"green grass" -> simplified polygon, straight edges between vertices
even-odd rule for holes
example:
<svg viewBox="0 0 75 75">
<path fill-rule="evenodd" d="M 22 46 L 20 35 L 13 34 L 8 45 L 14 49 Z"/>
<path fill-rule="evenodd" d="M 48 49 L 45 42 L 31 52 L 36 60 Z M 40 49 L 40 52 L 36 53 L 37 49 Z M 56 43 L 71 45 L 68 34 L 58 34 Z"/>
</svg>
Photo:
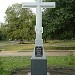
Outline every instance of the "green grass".
<svg viewBox="0 0 75 75">
<path fill-rule="evenodd" d="M 57 57 L 59 56 L 55 57 L 56 56 L 52 57 L 49 57 L 47 58 L 48 60 L 47 64 L 48 62 L 48 66 L 63 66 L 61 67 L 73 66 L 74 68 L 75 64 L 75 56 L 61 56 Z"/>
<path fill-rule="evenodd" d="M 54 41 L 49 40 L 46 44 L 45 42 L 44 45 L 45 50 L 75 50 L 75 41 L 74 40 L 72 41 L 65 41 L 53 40 Z M 34 47 L 34 43 L 29 43 L 21 44 L 14 42 L 15 43 L 4 42 L 0 42 L 0 50 L 3 51 L 3 50 L 6 51 L 25 51 L 30 50 L 28 51 L 33 51 Z"/>
<path fill-rule="evenodd" d="M 1 75 L 8 75 L 13 71 L 15 71 L 17 69 L 22 69 L 23 67 L 23 69 L 27 68 L 31 65 L 31 61 L 30 58 L 32 57 L 28 57 L 22 56 L 24 57 L 18 56 L 20 57 L 16 56 L 18 57 L 0 57 L 0 62 L 2 62 L 2 66 L 4 71 L 3 71 Z M 63 56 L 60 57 L 56 56 L 58 57 L 52 56 L 54 57 L 47 57 L 47 63 L 48 67 L 51 66 L 55 66 L 53 67 L 58 66 L 66 67 L 69 66 L 72 67 L 70 66 L 75 67 L 75 56 L 71 56 L 63 57 L 65 56 L 61 57 Z M 69 63 L 72 62 L 71 64 Z M 4 74 L 4 73 L 5 73 L 6 74 Z"/>
<path fill-rule="evenodd" d="M 56 40 L 50 41 L 49 39 L 48 43 L 45 43 L 45 50 L 75 50 L 75 41 L 74 40 L 72 41 L 62 41 Z"/>
<path fill-rule="evenodd" d="M 11 72 L 16 70 L 17 69 L 28 68 L 29 65 L 30 67 L 30 57 L 22 57 L 18 56 L 20 57 L 0 57 L 0 61 L 2 62 L 2 67 L 4 71 L 3 71 L 1 75 L 6 75 L 10 75 Z M 5 73 L 6 74 L 4 74 L 4 73 Z"/>
<path fill-rule="evenodd" d="M 10 44 L 2 46 L 0 46 L 0 50 L 1 50 L 4 51 L 2 50 L 7 51 L 14 51 L 27 50 L 33 50 L 34 46 L 34 44 L 19 44 L 15 43 L 17 44 Z"/>
</svg>

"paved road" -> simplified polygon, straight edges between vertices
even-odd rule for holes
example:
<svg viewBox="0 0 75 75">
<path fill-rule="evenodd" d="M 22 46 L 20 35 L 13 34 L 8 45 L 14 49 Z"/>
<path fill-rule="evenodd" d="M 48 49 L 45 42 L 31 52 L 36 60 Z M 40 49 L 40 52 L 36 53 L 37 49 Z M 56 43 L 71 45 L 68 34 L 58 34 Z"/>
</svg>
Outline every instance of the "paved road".
<svg viewBox="0 0 75 75">
<path fill-rule="evenodd" d="M 46 54 L 48 56 L 64 56 L 71 55 L 69 54 L 75 55 L 75 50 L 68 50 L 70 51 L 62 50 L 64 51 L 60 50 L 49 50 L 51 51 L 47 51 Z M 0 56 L 32 56 L 32 52 L 15 52 L 11 51 L 13 52 L 7 51 L 2 51 L 1 53 L 0 51 Z"/>
</svg>

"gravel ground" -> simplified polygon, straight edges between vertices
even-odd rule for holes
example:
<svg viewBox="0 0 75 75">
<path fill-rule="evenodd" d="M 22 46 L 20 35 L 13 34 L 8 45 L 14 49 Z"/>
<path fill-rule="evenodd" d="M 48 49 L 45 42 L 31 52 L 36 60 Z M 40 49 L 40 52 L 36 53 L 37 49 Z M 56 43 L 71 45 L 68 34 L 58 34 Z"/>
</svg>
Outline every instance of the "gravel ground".
<svg viewBox="0 0 75 75">
<path fill-rule="evenodd" d="M 32 56 L 32 53 L 34 52 L 22 52 L 10 51 L 2 51 L 1 53 L 0 51 L 0 56 Z M 66 56 L 70 54 L 71 52 L 74 56 L 75 54 L 75 50 L 71 51 L 67 51 L 63 50 L 65 51 L 59 50 L 49 50 L 51 51 L 47 51 L 46 54 L 48 56 Z"/>
</svg>

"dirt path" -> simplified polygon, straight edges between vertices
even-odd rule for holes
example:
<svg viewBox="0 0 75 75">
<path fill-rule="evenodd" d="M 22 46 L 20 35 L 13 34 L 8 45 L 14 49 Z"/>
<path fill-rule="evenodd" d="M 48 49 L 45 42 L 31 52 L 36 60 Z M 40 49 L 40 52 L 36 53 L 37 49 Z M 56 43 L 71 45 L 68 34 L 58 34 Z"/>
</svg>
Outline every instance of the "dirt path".
<svg viewBox="0 0 75 75">
<path fill-rule="evenodd" d="M 59 50 L 50 50 L 46 52 L 46 55 L 49 56 L 66 56 L 71 54 L 75 55 L 75 50 L 66 51 L 64 50 L 65 51 Z M 9 51 L 2 51 L 1 53 L 0 51 L 0 56 L 32 56 L 32 52 L 19 52 L 11 51 L 13 52 Z"/>
</svg>

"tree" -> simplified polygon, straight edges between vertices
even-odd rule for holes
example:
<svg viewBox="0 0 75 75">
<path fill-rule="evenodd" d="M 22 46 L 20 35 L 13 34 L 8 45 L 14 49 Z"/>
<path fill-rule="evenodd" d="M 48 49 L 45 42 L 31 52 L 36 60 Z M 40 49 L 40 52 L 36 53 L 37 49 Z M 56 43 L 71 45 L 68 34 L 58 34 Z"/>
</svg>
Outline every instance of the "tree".
<svg viewBox="0 0 75 75">
<path fill-rule="evenodd" d="M 33 39 L 35 34 L 34 31 L 35 20 L 35 16 L 30 9 L 22 9 L 22 5 L 20 4 L 13 4 L 13 5 L 8 7 L 6 11 L 6 15 L 5 19 L 6 17 L 6 21 L 8 24 L 8 34 L 9 38 L 13 40 L 16 39 L 18 40 L 19 38 L 20 40 L 27 39 L 25 40 L 29 39 L 27 40 Z"/>
<path fill-rule="evenodd" d="M 1 36 L 1 29 L 0 32 L 0 41 L 2 39 Z"/>
<path fill-rule="evenodd" d="M 70 39 L 75 38 L 75 24 L 74 26 L 75 22 L 75 12 L 74 14 L 75 10 L 75 1 L 73 0 L 43 0 L 46 1 L 52 2 L 50 1 L 54 2 L 52 1 L 56 2 L 56 8 L 54 9 L 44 9 L 43 16 L 43 20 L 44 34 L 43 33 L 44 38 L 53 39 L 61 39 L 72 40 Z"/>
<path fill-rule="evenodd" d="M 0 29 L 0 40 L 7 40 L 7 28 L 4 23 L 2 23 Z"/>
</svg>

